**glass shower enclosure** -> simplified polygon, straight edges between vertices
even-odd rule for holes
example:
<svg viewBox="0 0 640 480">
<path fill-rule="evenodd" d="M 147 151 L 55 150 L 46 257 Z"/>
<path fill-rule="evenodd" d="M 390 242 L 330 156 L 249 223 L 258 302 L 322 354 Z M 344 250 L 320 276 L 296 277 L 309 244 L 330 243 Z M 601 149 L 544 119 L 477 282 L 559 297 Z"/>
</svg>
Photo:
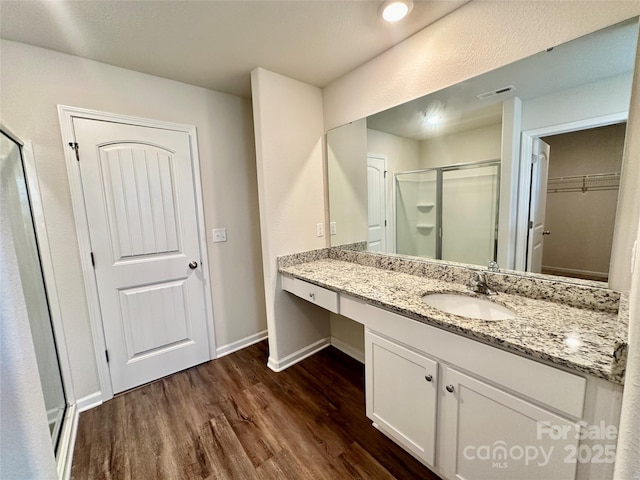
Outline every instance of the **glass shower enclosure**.
<svg viewBox="0 0 640 480">
<path fill-rule="evenodd" d="M 21 145 L 9 134 L 0 130 L 0 211 L 2 234 L 12 238 L 18 265 L 20 281 L 30 327 L 48 420 L 52 444 L 55 452 L 57 447 L 67 404 L 50 313 L 48 297 L 41 266 L 41 261 L 32 213 L 27 179 L 24 166 Z"/>
<path fill-rule="evenodd" d="M 500 160 L 489 161 L 454 165 L 395 173 L 395 209 L 396 253 L 484 266 L 497 257 L 497 239 L 499 204 L 500 170 Z"/>
</svg>

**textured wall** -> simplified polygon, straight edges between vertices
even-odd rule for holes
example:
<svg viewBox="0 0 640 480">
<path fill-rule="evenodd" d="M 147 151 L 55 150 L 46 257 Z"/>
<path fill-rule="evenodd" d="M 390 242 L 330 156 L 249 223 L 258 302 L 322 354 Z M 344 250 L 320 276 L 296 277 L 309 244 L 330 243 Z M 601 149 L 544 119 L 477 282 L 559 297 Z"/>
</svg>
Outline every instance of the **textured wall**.
<svg viewBox="0 0 640 480">
<path fill-rule="evenodd" d="M 326 238 L 316 236 L 316 223 L 324 223 L 325 215 L 324 204 L 323 153 L 322 95 L 320 89 L 261 68 L 252 71 L 252 85 L 256 146 L 264 279 L 269 340 L 269 360 L 272 366 L 301 349 L 330 336 L 328 312 L 281 290 L 279 283 L 276 256 L 325 247 Z"/>
<path fill-rule="evenodd" d="M 572 2 L 518 1 L 507 2 L 493 1 L 470 2 L 377 57 L 332 83 L 324 88 L 325 126 L 327 130 L 370 115 L 513 62 L 543 50 L 640 14 L 640 3 L 631 1 L 576 1 Z"/>
</svg>

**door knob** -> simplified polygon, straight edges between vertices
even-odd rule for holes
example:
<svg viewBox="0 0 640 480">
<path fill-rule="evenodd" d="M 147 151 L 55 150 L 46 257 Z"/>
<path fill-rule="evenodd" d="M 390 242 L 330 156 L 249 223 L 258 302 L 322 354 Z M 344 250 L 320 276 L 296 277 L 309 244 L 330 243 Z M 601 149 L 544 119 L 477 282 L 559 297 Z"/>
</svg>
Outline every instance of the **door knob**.
<svg viewBox="0 0 640 480">
<path fill-rule="evenodd" d="M 544 230 L 542 233 L 542 235 L 550 235 L 551 232 L 548 230 Z"/>
<path fill-rule="evenodd" d="M 191 261 L 188 265 L 190 269 L 196 269 L 198 267 L 198 263 L 195 261 Z"/>
</svg>

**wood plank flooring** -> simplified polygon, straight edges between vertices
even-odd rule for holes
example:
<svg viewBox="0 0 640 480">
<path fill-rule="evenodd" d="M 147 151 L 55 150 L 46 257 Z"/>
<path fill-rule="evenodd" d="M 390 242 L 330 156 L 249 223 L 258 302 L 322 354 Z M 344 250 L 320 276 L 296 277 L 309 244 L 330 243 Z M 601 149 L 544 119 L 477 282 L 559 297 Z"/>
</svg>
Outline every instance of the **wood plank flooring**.
<svg viewBox="0 0 640 480">
<path fill-rule="evenodd" d="M 217 360 L 206 363 L 117 396 L 104 404 L 80 415 L 72 469 L 72 480 L 112 479 L 208 479 L 419 479 L 438 480 L 436 476 L 374 428 L 365 416 L 364 395 L 364 366 L 331 346 L 279 374 L 267 369 L 267 345 L 265 341 Z"/>
</svg>

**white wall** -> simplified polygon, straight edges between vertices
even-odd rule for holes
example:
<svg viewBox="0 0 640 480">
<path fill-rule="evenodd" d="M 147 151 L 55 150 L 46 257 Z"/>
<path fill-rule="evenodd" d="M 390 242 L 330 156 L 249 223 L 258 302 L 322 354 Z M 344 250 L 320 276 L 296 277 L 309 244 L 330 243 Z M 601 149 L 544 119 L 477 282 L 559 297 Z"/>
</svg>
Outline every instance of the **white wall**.
<svg viewBox="0 0 640 480">
<path fill-rule="evenodd" d="M 420 149 L 420 145 L 418 141 L 371 129 L 367 129 L 367 145 L 368 153 L 386 155 L 388 159 L 387 167 L 390 175 L 403 171 L 414 170 L 420 168 Z"/>
<path fill-rule="evenodd" d="M 428 168 L 444 166 L 459 163 L 466 163 L 500 159 L 501 155 L 502 135 L 502 123 L 495 124 L 465 131 L 427 139 L 420 142 L 420 168 Z"/>
<path fill-rule="evenodd" d="M 252 89 L 255 131 L 265 296 L 269 338 L 269 366 L 278 371 L 299 357 L 313 350 L 313 346 L 320 347 L 328 344 L 330 335 L 329 316 L 327 311 L 281 290 L 277 268 L 277 256 L 325 247 L 325 237 L 316 237 L 316 224 L 325 222 L 323 165 L 324 161 L 324 136 L 322 106 L 322 93 L 320 89 L 258 67 L 252 74 Z"/>
<path fill-rule="evenodd" d="M 606 79 L 574 88 L 559 91 L 552 94 L 524 101 L 522 105 L 522 130 L 525 131 L 598 117 L 627 111 L 629 106 L 633 76 L 631 73 Z M 586 97 L 590 101 L 583 101 Z"/>
<path fill-rule="evenodd" d="M 208 244 L 217 347 L 221 347 L 266 329 L 262 280 L 256 174 L 250 102 L 240 98 L 51 51 L 3 40 L 0 72 L 2 119 L 15 134 L 33 143 L 61 310 L 69 353 L 76 399 L 80 399 L 99 390 L 95 359 L 92 343 L 68 183 L 56 106 L 61 104 L 193 125 L 197 126 L 207 237 L 213 227 L 227 227 L 228 243 Z"/>
<path fill-rule="evenodd" d="M 378 154 L 387 156 L 386 201 L 387 219 L 388 223 L 386 231 L 386 244 L 388 252 L 395 252 L 396 248 L 395 241 L 395 216 L 394 212 L 395 206 L 394 190 L 395 174 L 400 172 L 414 170 L 420 168 L 420 146 L 417 140 L 407 138 L 371 129 L 367 129 L 367 152 L 371 154 Z"/>
<path fill-rule="evenodd" d="M 366 119 L 363 119 L 327 132 L 327 155 L 328 169 L 330 221 L 336 223 L 336 235 L 331 236 L 331 245 L 334 246 L 366 241 L 368 209 L 367 168 L 367 138 Z"/>
<path fill-rule="evenodd" d="M 364 325 L 342 315 L 330 313 L 330 320 L 331 338 L 332 344 L 346 353 L 364 363 L 365 352 L 364 339 Z"/>
</svg>

